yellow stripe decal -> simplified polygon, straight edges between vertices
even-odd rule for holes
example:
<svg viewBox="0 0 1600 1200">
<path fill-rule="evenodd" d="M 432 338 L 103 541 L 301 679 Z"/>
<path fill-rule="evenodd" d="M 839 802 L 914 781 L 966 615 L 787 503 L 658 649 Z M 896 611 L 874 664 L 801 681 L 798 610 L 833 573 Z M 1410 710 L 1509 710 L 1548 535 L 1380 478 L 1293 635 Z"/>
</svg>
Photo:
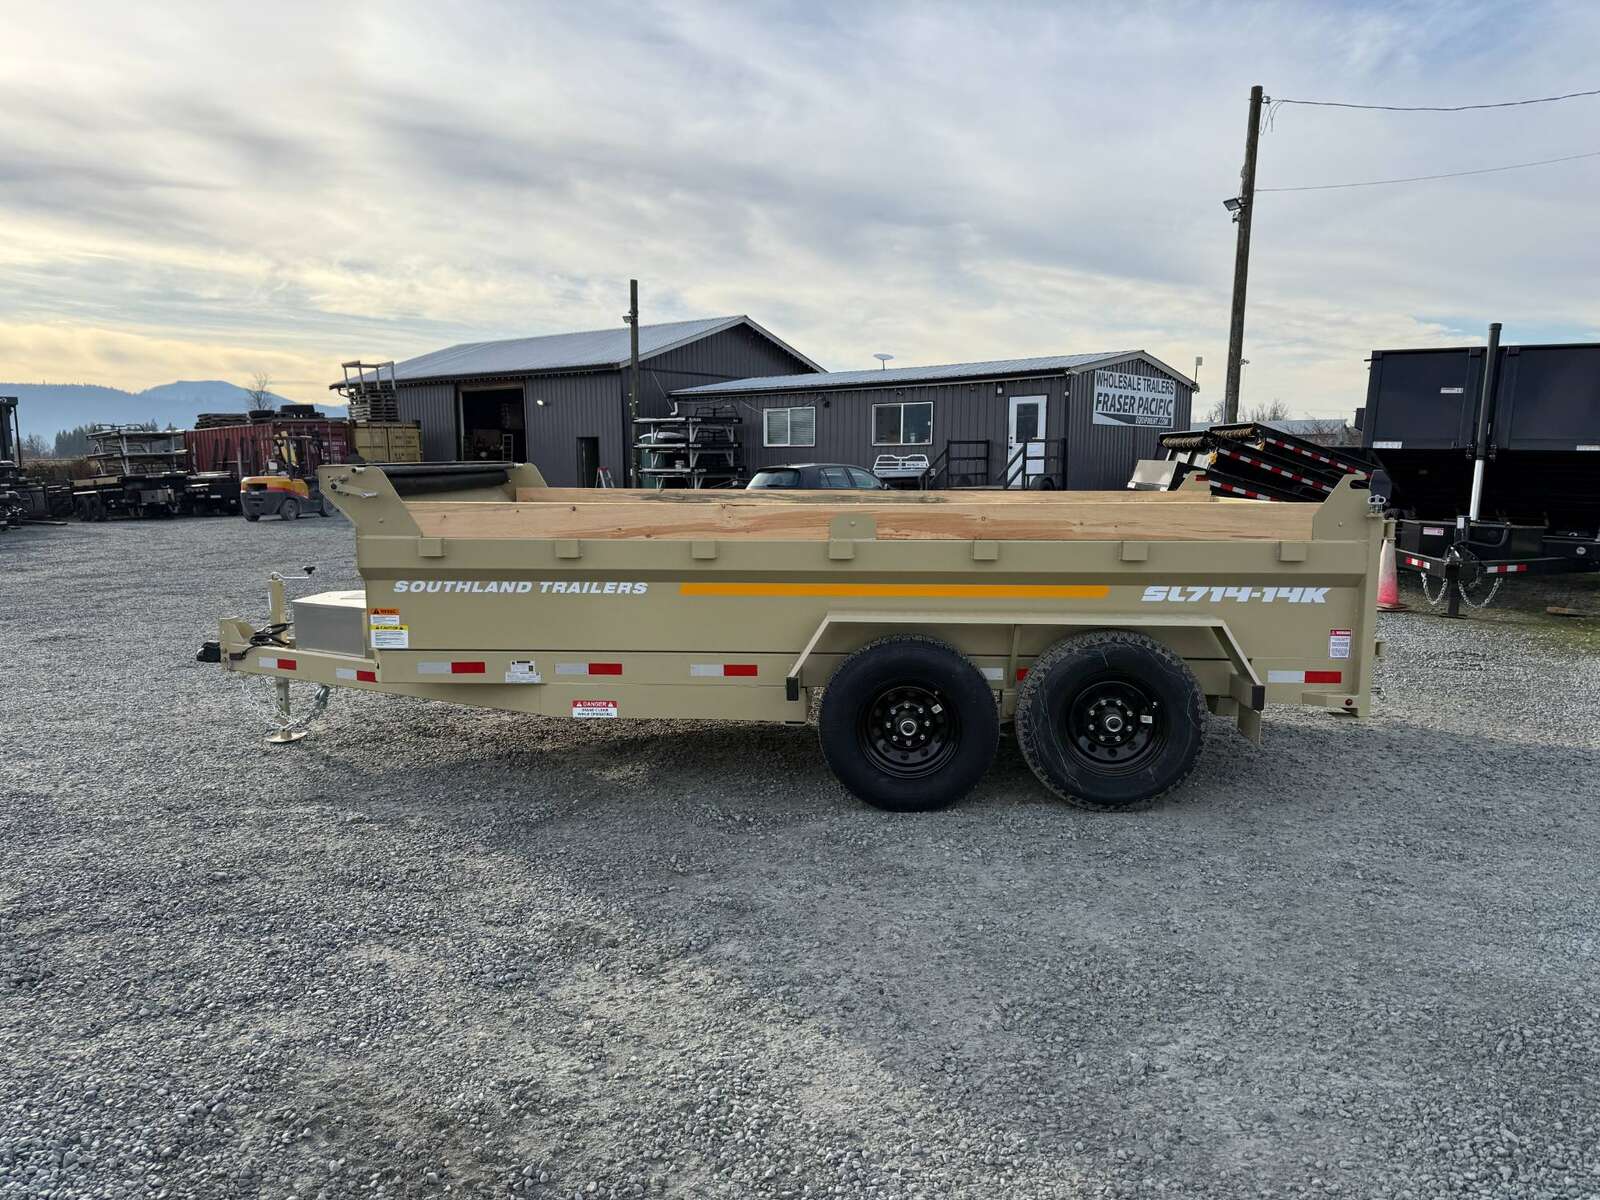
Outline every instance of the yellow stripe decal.
<svg viewBox="0 0 1600 1200">
<path fill-rule="evenodd" d="M 901 584 L 875 583 L 686 583 L 680 583 L 680 594 L 687 596 L 871 598 L 1063 599 L 1104 599 L 1111 589 L 1106 585 Z"/>
</svg>

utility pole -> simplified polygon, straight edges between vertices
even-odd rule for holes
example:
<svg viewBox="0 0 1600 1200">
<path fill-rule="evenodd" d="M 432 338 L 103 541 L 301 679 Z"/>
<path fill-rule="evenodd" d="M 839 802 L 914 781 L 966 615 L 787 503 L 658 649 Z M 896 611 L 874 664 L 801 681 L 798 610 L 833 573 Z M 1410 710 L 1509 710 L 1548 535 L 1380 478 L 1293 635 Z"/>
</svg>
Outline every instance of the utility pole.
<svg viewBox="0 0 1600 1200">
<path fill-rule="evenodd" d="M 1241 366 L 1252 217 L 1263 88 L 1258 84 L 1251 89 L 1244 163 L 1242 168 L 1240 192 L 1234 201 L 1228 203 L 1238 227 L 1232 298 L 1228 357 L 1224 401 L 1224 422 L 1231 423 L 1238 421 Z"/>
<path fill-rule="evenodd" d="M 634 488 L 639 486 L 639 458 L 636 448 L 638 433 L 636 424 L 639 414 L 639 329 L 638 280 L 634 279 L 630 281 L 630 309 L 626 319 L 630 326 L 630 376 L 629 399 L 629 426 L 625 432 L 626 444 L 628 448 L 628 486 Z"/>
</svg>

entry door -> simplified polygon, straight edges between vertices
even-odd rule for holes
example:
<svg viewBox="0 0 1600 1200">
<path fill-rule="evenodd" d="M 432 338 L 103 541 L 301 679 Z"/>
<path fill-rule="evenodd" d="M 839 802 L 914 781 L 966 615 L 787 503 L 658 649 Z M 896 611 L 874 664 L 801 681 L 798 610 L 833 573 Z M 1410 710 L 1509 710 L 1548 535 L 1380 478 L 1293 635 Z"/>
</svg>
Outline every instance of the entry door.
<svg viewBox="0 0 1600 1200">
<path fill-rule="evenodd" d="M 599 467 L 599 437 L 578 437 L 577 442 L 577 469 L 576 480 L 579 487 L 597 487 Z"/>
<path fill-rule="evenodd" d="M 1045 467 L 1045 418 L 1047 397 L 1042 395 L 1032 396 L 1012 396 L 1009 401 L 1009 408 L 1006 488 L 1025 488 L 1028 478 L 1043 474 Z M 1018 455 L 1025 445 L 1026 451 Z"/>
</svg>

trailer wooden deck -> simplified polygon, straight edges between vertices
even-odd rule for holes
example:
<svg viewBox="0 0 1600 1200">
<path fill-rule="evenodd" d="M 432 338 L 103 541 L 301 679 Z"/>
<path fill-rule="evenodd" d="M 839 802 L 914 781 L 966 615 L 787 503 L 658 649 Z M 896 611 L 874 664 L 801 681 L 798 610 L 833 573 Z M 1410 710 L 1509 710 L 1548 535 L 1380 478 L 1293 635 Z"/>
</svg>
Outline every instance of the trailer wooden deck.
<svg viewBox="0 0 1600 1200">
<path fill-rule="evenodd" d="M 869 521 L 879 540 L 979 540 L 1020 541 L 1157 539 L 1167 541 L 1310 540 L 1315 506 L 1215 499 L 1202 492 L 1130 492 L 856 493 L 829 491 L 714 492 L 516 488 L 516 500 L 407 500 L 406 507 L 424 536 L 484 539 L 515 538 L 577 538 L 615 540 L 761 539 L 791 541 L 825 541 L 842 534 L 836 522 L 843 519 L 853 537 Z"/>
</svg>

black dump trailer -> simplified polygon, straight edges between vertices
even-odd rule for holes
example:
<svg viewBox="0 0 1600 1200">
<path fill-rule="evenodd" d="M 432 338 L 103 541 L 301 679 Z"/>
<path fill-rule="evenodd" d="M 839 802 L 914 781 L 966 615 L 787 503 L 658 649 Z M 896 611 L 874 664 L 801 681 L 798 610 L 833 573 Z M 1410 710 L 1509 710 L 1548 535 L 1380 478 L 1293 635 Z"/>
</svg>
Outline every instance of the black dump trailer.
<svg viewBox="0 0 1600 1200">
<path fill-rule="evenodd" d="M 1600 343 L 1500 346 L 1498 325 L 1493 325 L 1487 346 L 1372 352 L 1367 401 L 1360 420 L 1363 447 L 1383 469 L 1374 489 L 1386 492 L 1397 522 L 1399 564 L 1448 582 L 1452 616 L 1464 595 L 1484 582 L 1510 575 L 1600 570 Z"/>
<path fill-rule="evenodd" d="M 0 397 L 0 532 L 20 525 L 28 515 L 29 507 L 23 491 L 24 483 L 21 471 L 21 440 L 19 419 L 17 414 L 18 400 L 14 397 Z"/>
</svg>

